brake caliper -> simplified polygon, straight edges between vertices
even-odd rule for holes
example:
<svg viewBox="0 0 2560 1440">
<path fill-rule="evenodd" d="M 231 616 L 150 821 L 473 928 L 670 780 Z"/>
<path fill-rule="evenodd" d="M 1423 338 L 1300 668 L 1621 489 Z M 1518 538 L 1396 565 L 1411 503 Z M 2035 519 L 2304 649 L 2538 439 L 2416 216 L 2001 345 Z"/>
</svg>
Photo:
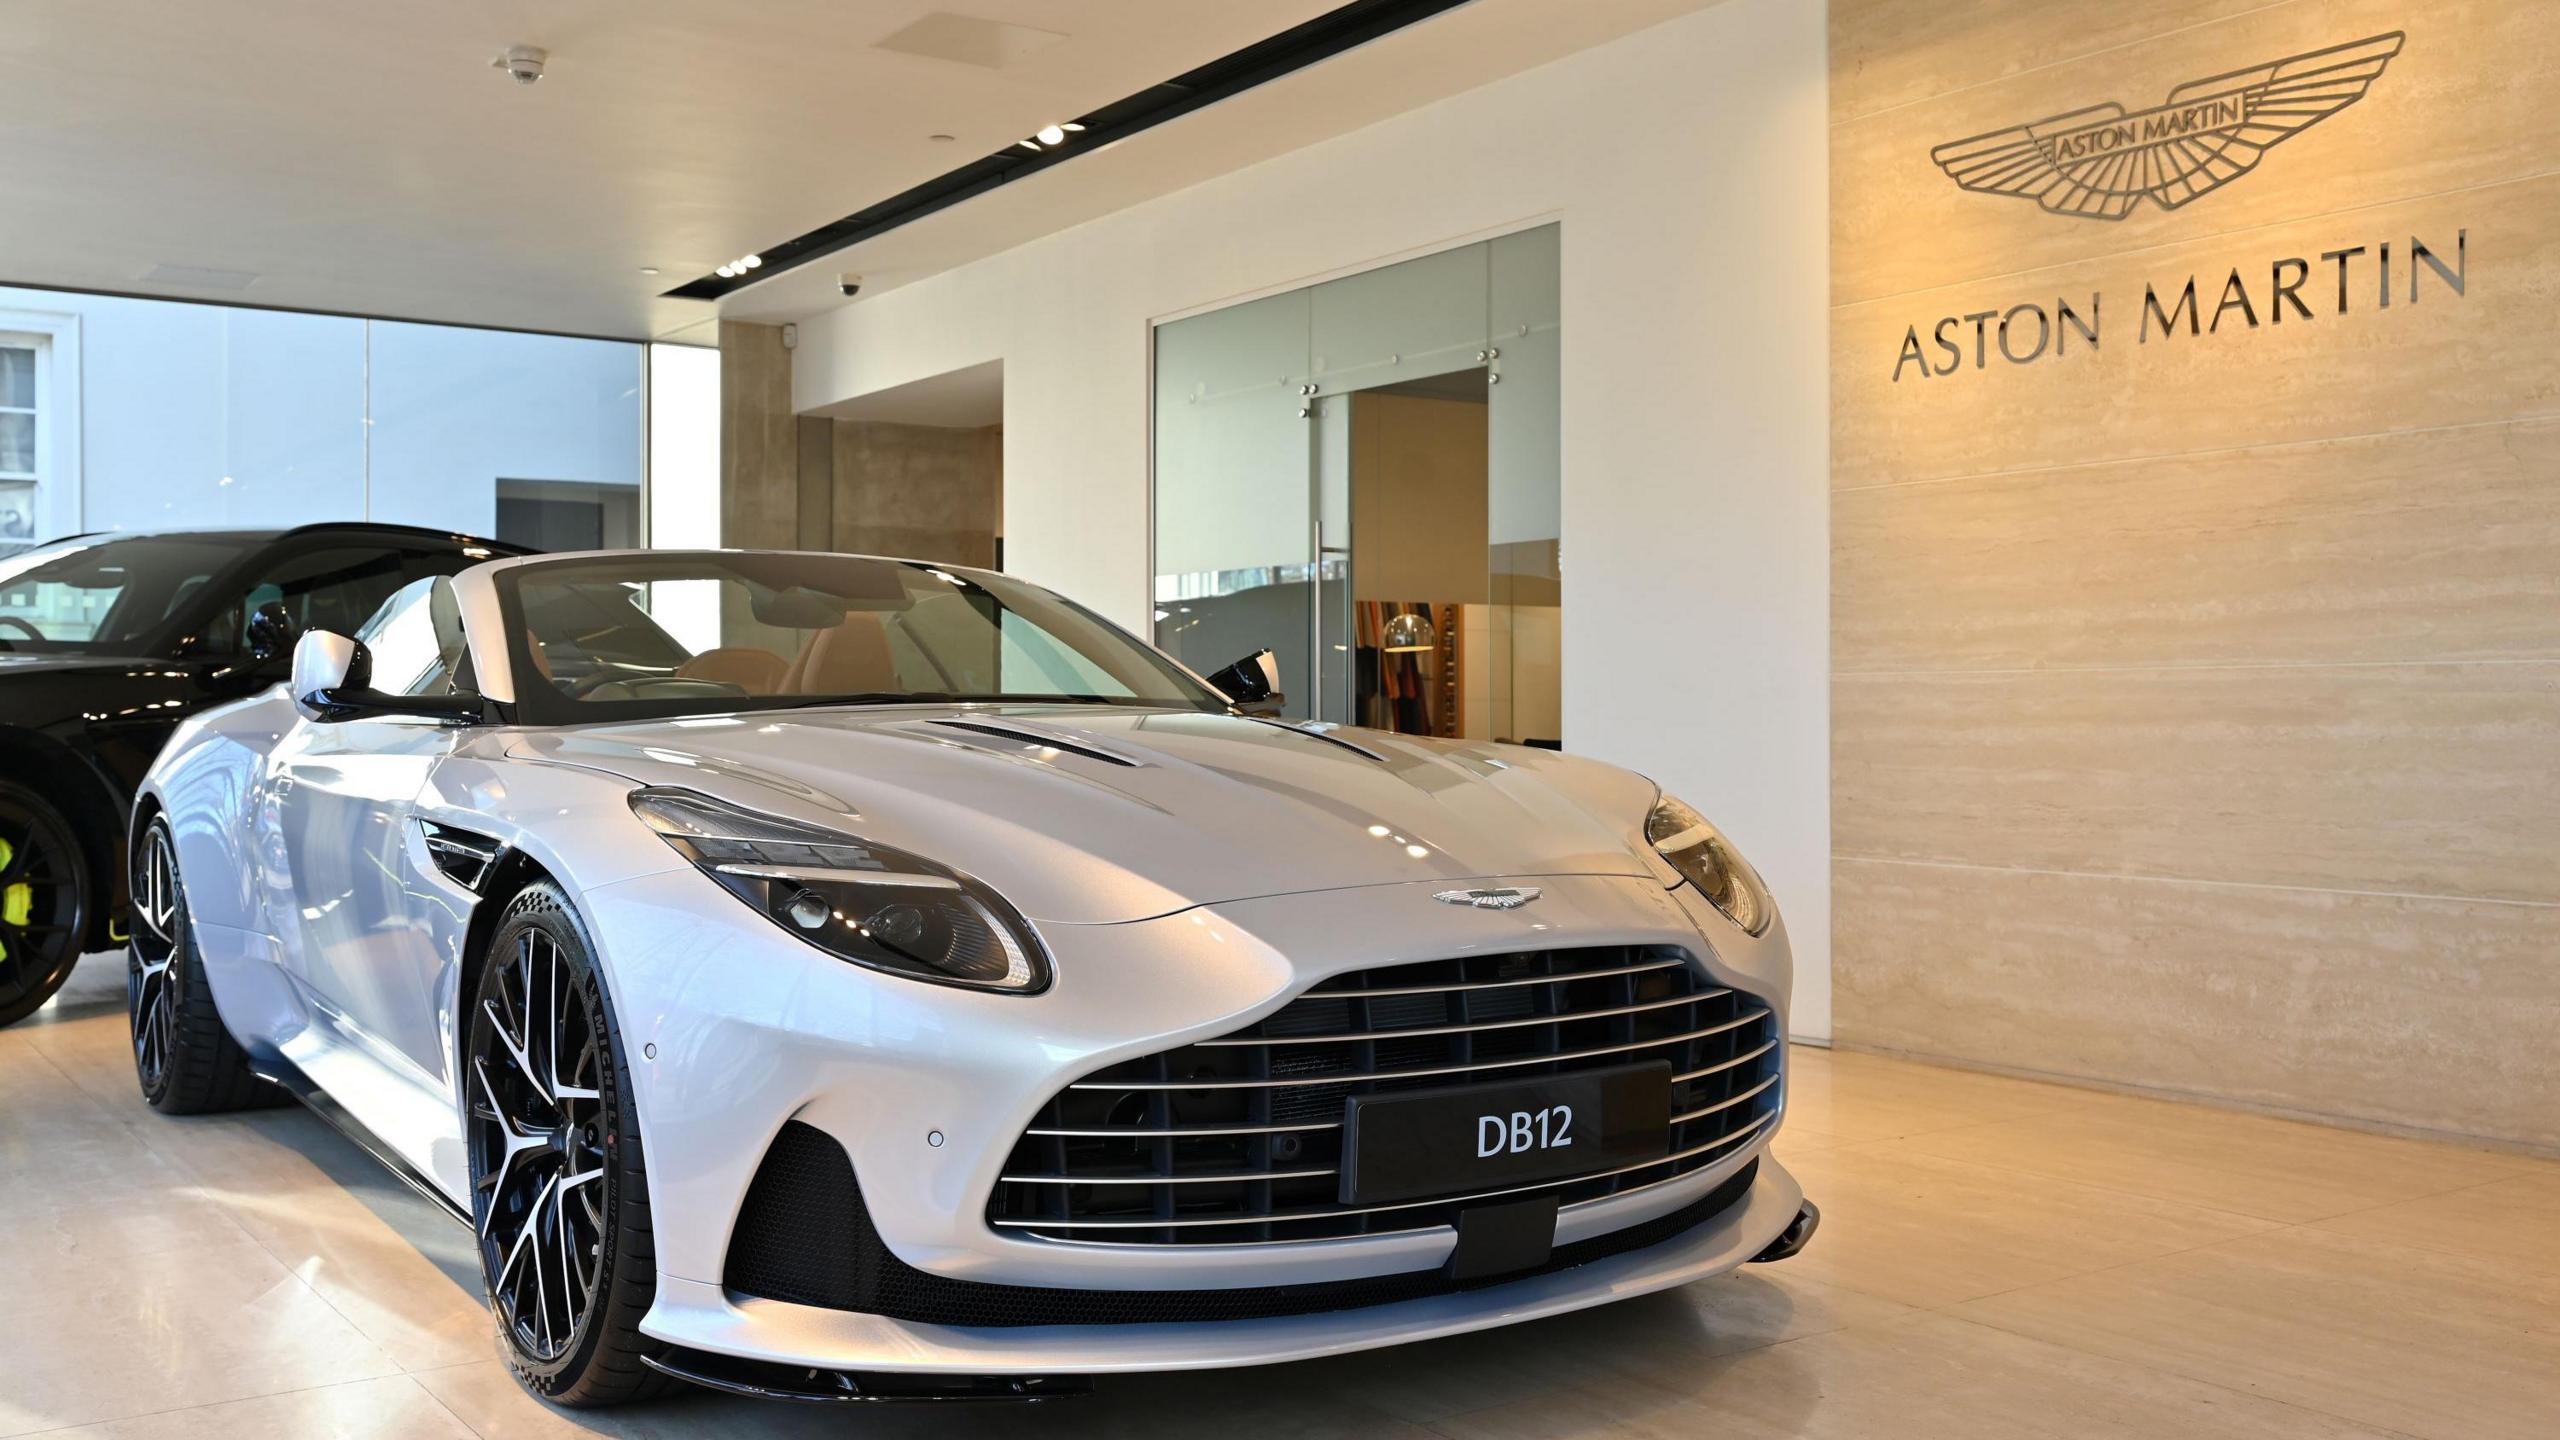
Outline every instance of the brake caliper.
<svg viewBox="0 0 2560 1440">
<path fill-rule="evenodd" d="M 20 881 L 0 889 L 0 922 L 12 927 L 22 927 L 30 923 L 35 889 L 30 882 Z M 14 858 L 14 848 L 4 839 L 0 839 L 0 871 L 5 871 Z M 0 961 L 8 958 L 5 944 L 0 944 Z"/>
</svg>

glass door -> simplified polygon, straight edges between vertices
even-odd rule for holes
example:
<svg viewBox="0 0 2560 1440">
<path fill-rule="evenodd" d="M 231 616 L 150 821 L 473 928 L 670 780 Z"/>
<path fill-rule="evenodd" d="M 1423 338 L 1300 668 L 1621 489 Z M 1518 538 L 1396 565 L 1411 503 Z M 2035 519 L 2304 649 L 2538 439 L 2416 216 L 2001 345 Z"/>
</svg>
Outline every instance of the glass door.
<svg viewBox="0 0 2560 1440">
<path fill-rule="evenodd" d="M 1478 243 L 1314 286 L 1310 344 L 1319 425 L 1314 490 L 1326 537 L 1347 571 L 1327 596 L 1320 619 L 1320 652 L 1329 662 L 1318 713 L 1325 720 L 1426 733 L 1453 733 L 1444 721 L 1456 668 L 1442 646 L 1445 611 L 1482 590 L 1481 549 L 1467 537 L 1478 533 L 1485 486 L 1481 409 L 1443 403 L 1434 390 L 1480 379 L 1486 344 L 1488 246 Z"/>
</svg>

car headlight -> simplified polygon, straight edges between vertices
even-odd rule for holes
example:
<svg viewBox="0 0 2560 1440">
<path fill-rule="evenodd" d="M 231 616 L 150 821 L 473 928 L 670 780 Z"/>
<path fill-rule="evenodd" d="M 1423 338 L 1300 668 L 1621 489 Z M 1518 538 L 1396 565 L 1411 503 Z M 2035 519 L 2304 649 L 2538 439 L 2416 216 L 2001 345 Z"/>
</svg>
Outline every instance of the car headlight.
<svg viewBox="0 0 2560 1440">
<path fill-rule="evenodd" d="M 1648 819 L 1645 835 L 1657 852 L 1721 912 L 1753 937 L 1766 932 L 1775 910 L 1759 877 L 1712 824 L 1687 804 L 1666 795 L 1659 798 Z"/>
<path fill-rule="evenodd" d="M 686 790 L 647 788 L 629 797 L 635 815 L 719 884 L 792 934 L 847 961 L 900 976 L 943 984 L 1016 993 L 1038 992 L 1050 982 L 1049 964 L 1025 921 L 1000 896 L 966 876 L 914 855 L 817 826 L 745 810 Z"/>
</svg>

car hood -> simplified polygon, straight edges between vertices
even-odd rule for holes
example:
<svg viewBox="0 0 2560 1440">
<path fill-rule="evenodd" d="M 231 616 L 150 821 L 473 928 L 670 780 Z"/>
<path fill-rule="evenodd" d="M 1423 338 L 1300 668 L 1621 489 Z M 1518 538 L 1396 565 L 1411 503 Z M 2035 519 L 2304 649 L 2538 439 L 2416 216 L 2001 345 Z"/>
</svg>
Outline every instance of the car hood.
<svg viewBox="0 0 2560 1440">
<path fill-rule="evenodd" d="M 1336 728 L 1323 731 L 1221 714 L 1072 707 L 898 707 L 775 712 L 539 732 L 515 740 L 510 756 L 599 769 L 641 784 L 691 787 L 744 806 L 819 820 L 960 869 L 995 887 L 1031 919 L 1062 923 L 1129 922 L 1235 898 L 1419 881 L 1595 873 L 1667 879 L 1638 848 L 1655 786 L 1624 770 L 1543 750 Z"/>
</svg>

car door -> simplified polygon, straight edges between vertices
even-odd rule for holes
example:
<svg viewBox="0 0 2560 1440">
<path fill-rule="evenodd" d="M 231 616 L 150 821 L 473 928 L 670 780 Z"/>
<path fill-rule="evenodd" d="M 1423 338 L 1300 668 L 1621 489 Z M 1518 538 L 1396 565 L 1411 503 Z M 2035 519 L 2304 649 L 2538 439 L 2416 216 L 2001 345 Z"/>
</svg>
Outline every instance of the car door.
<svg viewBox="0 0 2560 1440">
<path fill-rule="evenodd" d="M 466 732 L 433 718 L 382 716 L 331 721 L 302 719 L 281 739 L 268 761 L 269 800 L 257 813 L 276 832 L 259 851 L 279 873 L 268 876 L 269 912 L 296 984 L 342 1038 L 414 1083 L 449 1096 L 451 1079 L 438 1004 L 465 906 L 452 887 L 419 872 L 412 843 L 416 806 L 436 767 Z M 460 619 L 449 580 L 431 576 L 402 588 L 356 636 L 371 654 L 373 689 L 419 695 L 450 692 L 464 653 Z"/>
</svg>

